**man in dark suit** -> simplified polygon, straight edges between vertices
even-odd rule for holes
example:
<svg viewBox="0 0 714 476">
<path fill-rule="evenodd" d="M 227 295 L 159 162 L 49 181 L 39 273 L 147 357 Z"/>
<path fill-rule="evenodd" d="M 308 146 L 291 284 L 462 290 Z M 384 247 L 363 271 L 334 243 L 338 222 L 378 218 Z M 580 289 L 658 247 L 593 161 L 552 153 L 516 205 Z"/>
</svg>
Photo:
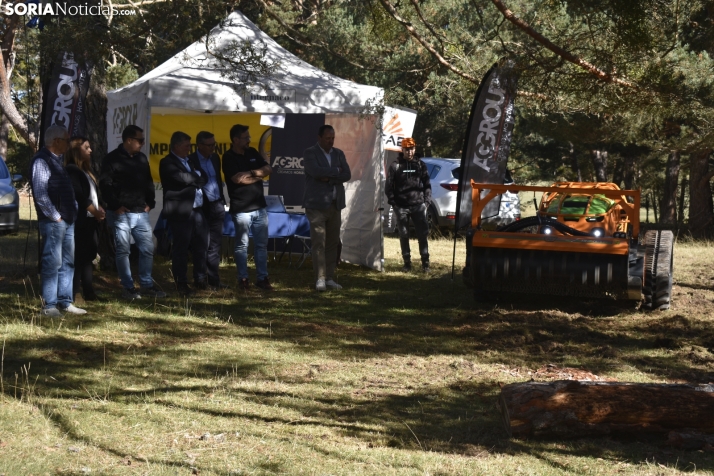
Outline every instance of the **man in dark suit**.
<svg viewBox="0 0 714 476">
<path fill-rule="evenodd" d="M 312 245 L 312 258 L 317 291 L 324 291 L 328 288 L 335 289 L 343 288 L 337 283 L 335 273 L 337 262 L 337 253 L 340 242 L 341 210 L 346 207 L 344 183 L 350 180 L 351 173 L 343 151 L 333 147 L 335 136 L 334 128 L 328 124 L 319 127 L 317 144 L 305 150 L 303 154 L 305 177 L 305 188 L 303 205 L 310 224 L 310 234 Z"/>
<path fill-rule="evenodd" d="M 196 286 L 200 289 L 204 289 L 208 285 L 215 289 L 221 289 L 229 287 L 220 282 L 219 271 L 221 243 L 222 238 L 226 203 L 223 188 L 220 157 L 215 152 L 216 142 L 213 132 L 201 131 L 196 136 L 197 151 L 187 156 L 194 168 L 202 171 L 207 183 L 202 188 L 204 201 L 203 206 L 203 211 L 209 230 L 209 239 L 206 260 L 207 283 L 197 281 Z"/>
<path fill-rule="evenodd" d="M 187 277 L 188 251 L 192 252 L 193 262 L 194 283 L 205 283 L 206 253 L 208 242 L 208 227 L 203 211 L 204 196 L 202 188 L 206 183 L 205 173 L 194 167 L 188 157 L 191 146 L 191 136 L 177 130 L 172 136 L 170 142 L 170 153 L 160 161 L 159 172 L 164 195 L 163 208 L 163 216 L 168 220 L 169 228 L 173 236 L 172 257 L 172 271 L 179 293 L 186 296 L 192 293 Z"/>
</svg>

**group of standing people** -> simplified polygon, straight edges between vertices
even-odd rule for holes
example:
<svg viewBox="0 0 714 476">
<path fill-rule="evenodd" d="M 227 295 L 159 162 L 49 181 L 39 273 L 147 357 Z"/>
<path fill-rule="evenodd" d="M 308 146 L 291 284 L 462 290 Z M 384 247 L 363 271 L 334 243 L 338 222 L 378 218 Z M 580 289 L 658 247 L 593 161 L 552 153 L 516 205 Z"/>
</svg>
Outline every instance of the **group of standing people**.
<svg viewBox="0 0 714 476">
<path fill-rule="evenodd" d="M 160 298 L 166 294 L 156 287 L 151 274 L 153 265 L 153 239 L 148 213 L 155 205 L 155 192 L 147 158 L 140 150 L 144 143 L 143 130 L 135 126 L 128 126 L 122 133 L 122 144 L 103 159 L 101 174 L 97 179 L 91 166 L 91 147 L 86 137 L 70 137 L 64 126 L 52 125 L 45 131 L 43 148 L 34 156 L 30 168 L 30 179 L 39 225 L 41 244 L 40 269 L 43 314 L 50 317 L 60 317 L 62 311 L 72 314 L 86 314 L 86 310 L 74 305 L 101 298 L 95 293 L 92 283 L 93 262 L 97 255 L 99 223 L 105 219 L 113 235 L 116 252 L 116 265 L 123 289 L 122 297 L 134 299 L 141 296 L 134 286 L 129 259 L 132 238 L 139 252 L 139 279 L 142 295 Z"/>
<path fill-rule="evenodd" d="M 62 313 L 85 314 L 86 310 L 74 305 L 100 299 L 92 285 L 92 266 L 97 254 L 99 223 L 105 219 L 114 239 L 117 269 L 124 299 L 163 298 L 167 294 L 156 286 L 152 276 L 154 244 L 149 212 L 156 205 L 155 190 L 148 159 L 141 151 L 145 142 L 144 131 L 136 125 L 128 125 L 122 133 L 122 143 L 103 158 L 98 179 L 91 166 L 91 147 L 86 137 L 69 137 L 66 128 L 54 124 L 45 131 L 44 146 L 33 158 L 30 168 L 30 178 L 39 224 L 41 242 L 40 273 L 44 316 L 60 317 Z M 227 289 L 218 272 L 223 224 L 227 207 L 237 232 L 234 253 L 239 289 L 248 290 L 253 286 L 268 291 L 274 290 L 267 272 L 268 216 L 262 181 L 273 169 L 250 143 L 249 127 L 238 124 L 230 129 L 231 148 L 220 158 L 217 153 L 214 133 L 203 131 L 196 136 L 196 151 L 191 154 L 191 136 L 178 130 L 171 136 L 169 154 L 161 160 L 159 170 L 164 196 L 163 214 L 173 237 L 171 270 L 178 292 L 184 296 L 194 293 L 188 282 L 188 252 L 192 255 L 194 289 Z M 306 185 L 304 207 L 311 226 L 312 255 L 316 290 L 341 289 L 335 273 L 340 245 L 341 211 L 345 206 L 344 183 L 352 178 L 344 152 L 334 147 L 335 132 L 333 126 L 325 125 L 319 128 L 317 144 L 304 151 Z M 253 285 L 249 282 L 247 253 L 249 232 L 253 235 L 257 279 Z M 138 251 L 138 288 L 134 284 L 129 260 L 132 240 Z M 224 179 L 228 194 L 228 202 L 223 191 Z"/>
</svg>

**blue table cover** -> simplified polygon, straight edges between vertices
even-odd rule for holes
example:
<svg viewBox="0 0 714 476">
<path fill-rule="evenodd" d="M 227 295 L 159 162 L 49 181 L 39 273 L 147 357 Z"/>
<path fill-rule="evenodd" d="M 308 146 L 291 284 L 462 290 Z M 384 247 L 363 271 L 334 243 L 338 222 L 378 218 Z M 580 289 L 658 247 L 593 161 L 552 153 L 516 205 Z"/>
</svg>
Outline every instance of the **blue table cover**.
<svg viewBox="0 0 714 476">
<path fill-rule="evenodd" d="M 283 212 L 272 212 L 268 211 L 269 234 L 269 238 L 286 238 L 295 235 L 306 236 L 310 236 L 310 225 L 307 217 L 303 214 L 295 214 Z M 224 236 L 235 237 L 235 232 L 234 224 L 230 214 L 226 213 L 224 220 L 223 231 Z M 167 221 L 161 214 L 154 228 L 154 233 L 168 228 Z"/>
<path fill-rule="evenodd" d="M 294 235 L 306 236 L 310 236 L 310 225 L 308 220 L 304 214 L 278 213 L 268 212 L 268 220 L 269 238 L 283 238 L 290 237 Z M 226 213 L 223 229 L 223 235 L 234 237 L 235 233 L 234 224 L 230 214 Z"/>
</svg>

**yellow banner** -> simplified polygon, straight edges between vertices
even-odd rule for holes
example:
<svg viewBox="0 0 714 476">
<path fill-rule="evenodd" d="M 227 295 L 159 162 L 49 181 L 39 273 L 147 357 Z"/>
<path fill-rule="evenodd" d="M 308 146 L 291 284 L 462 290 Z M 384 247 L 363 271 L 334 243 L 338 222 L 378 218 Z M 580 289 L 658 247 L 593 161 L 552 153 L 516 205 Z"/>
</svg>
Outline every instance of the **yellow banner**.
<svg viewBox="0 0 714 476">
<path fill-rule="evenodd" d="M 269 126 L 260 125 L 260 114 L 246 113 L 231 115 L 154 115 L 151 119 L 149 157 L 152 175 L 155 182 L 159 182 L 159 161 L 169 154 L 169 146 L 171 135 L 178 130 L 192 136 L 192 152 L 196 151 L 195 144 L 196 135 L 201 131 L 208 131 L 214 134 L 217 145 L 216 152 L 222 157 L 223 153 L 230 148 L 231 144 L 229 133 L 231 127 L 236 124 L 248 125 L 251 138 L 251 147 L 257 148 L 269 162 L 271 143 L 269 130 Z"/>
</svg>

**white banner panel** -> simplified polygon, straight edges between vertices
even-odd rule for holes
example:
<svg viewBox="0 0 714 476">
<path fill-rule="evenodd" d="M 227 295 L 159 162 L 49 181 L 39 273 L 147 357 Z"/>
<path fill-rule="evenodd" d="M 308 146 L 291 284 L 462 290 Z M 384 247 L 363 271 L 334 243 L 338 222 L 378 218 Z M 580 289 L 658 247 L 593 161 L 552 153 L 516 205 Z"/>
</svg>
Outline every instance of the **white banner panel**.
<svg viewBox="0 0 714 476">
<path fill-rule="evenodd" d="M 410 109 L 386 106 L 384 111 L 383 120 L 382 140 L 384 150 L 401 151 L 401 140 L 407 137 L 412 137 L 412 136 L 417 115 L 416 111 Z"/>
</svg>

